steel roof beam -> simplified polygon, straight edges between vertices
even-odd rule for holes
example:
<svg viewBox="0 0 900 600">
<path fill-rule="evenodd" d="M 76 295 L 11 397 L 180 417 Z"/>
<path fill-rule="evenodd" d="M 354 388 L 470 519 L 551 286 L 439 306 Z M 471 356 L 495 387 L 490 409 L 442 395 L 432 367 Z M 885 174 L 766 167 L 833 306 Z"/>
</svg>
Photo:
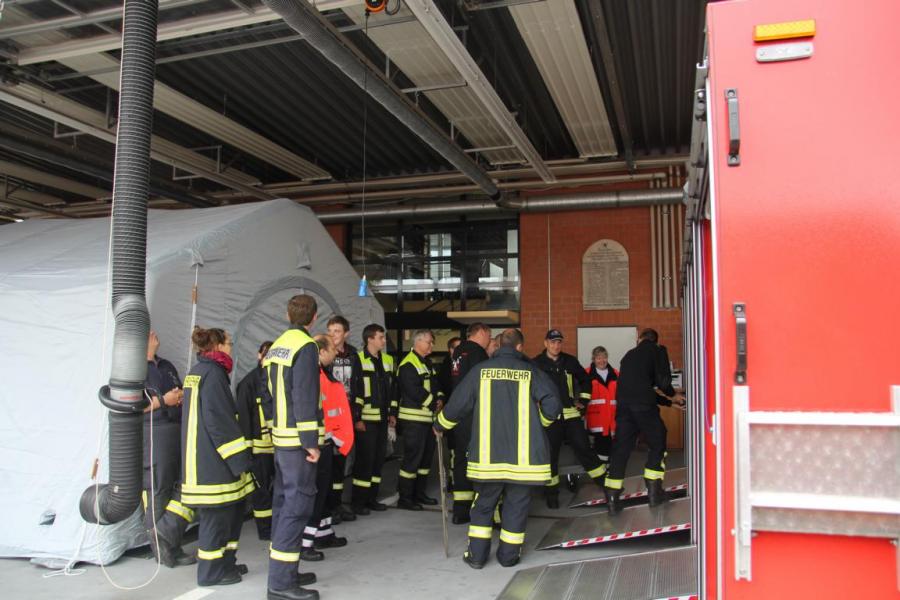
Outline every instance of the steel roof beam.
<svg viewBox="0 0 900 600">
<path fill-rule="evenodd" d="M 550 171 L 540 155 L 498 95 L 448 22 L 432 0 L 406 0 L 405 4 L 458 71 L 473 92 L 502 130 L 544 181 L 550 183 L 555 182 L 556 178 Z"/>
<path fill-rule="evenodd" d="M 64 191 L 81 196 L 96 199 L 111 197 L 111 191 L 86 184 L 70 179 L 50 174 L 44 171 L 21 164 L 0 160 L 0 174 Z"/>
<path fill-rule="evenodd" d="M 157 41 L 164 41 L 238 27 L 279 20 L 280 16 L 268 8 L 262 7 L 249 15 L 241 9 L 199 16 L 159 25 Z M 81 39 L 77 39 L 60 43 L 23 49 L 19 51 L 17 61 L 20 66 L 104 52 L 121 48 L 122 38 L 121 34 L 110 34 Z M 315 4 L 319 11 L 323 11 L 358 5 L 360 0 L 320 0 Z"/>
</svg>

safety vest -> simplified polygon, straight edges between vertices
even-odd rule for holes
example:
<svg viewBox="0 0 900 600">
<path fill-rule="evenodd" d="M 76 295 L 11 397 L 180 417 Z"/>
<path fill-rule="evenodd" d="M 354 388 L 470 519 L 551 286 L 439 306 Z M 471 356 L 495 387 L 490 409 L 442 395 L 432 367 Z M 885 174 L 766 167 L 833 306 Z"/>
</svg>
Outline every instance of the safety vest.
<svg viewBox="0 0 900 600">
<path fill-rule="evenodd" d="M 399 408 L 399 420 L 427 423 L 431 424 L 433 420 L 434 399 L 441 396 L 439 391 L 437 395 L 432 393 L 432 380 L 434 373 L 430 366 L 423 363 L 419 357 L 414 351 L 410 351 L 400 363 L 398 373 L 404 369 L 405 365 L 409 365 L 414 368 L 421 381 L 421 385 L 427 394 L 421 402 L 416 399 L 407 397 L 401 392 L 401 400 Z"/>
<path fill-rule="evenodd" d="M 586 369 L 591 381 L 591 398 L 587 403 L 585 415 L 586 427 L 590 432 L 610 435 L 615 431 L 616 395 L 618 371 L 610 367 L 606 383 L 601 380 L 591 365 Z"/>
<path fill-rule="evenodd" d="M 315 345 L 315 341 L 306 333 L 299 329 L 292 328 L 284 332 L 273 344 L 263 361 L 263 367 L 266 371 L 268 387 L 273 400 L 273 418 L 271 430 L 272 444 L 277 448 L 297 448 L 301 446 L 300 431 L 318 431 L 319 425 L 318 420 L 296 421 L 292 403 L 290 399 L 291 371 L 295 357 L 302 348 L 309 344 Z"/>
<path fill-rule="evenodd" d="M 326 439 L 331 439 L 342 455 L 347 456 L 352 448 L 354 441 L 354 430 L 352 417 L 344 386 L 341 382 L 332 380 L 322 371 L 320 377 L 320 386 Z"/>
<path fill-rule="evenodd" d="M 361 421 L 382 422 L 382 409 L 385 401 L 389 401 L 388 407 L 391 413 L 397 409 L 398 403 L 395 398 L 388 399 L 380 397 L 384 390 L 375 391 L 374 386 L 377 377 L 375 364 L 371 357 L 366 356 L 365 351 L 359 351 L 357 355 L 360 361 L 361 369 L 360 376 L 363 384 L 362 397 L 357 397 L 355 401 L 361 408 Z M 382 366 L 389 383 L 394 373 L 394 360 L 390 355 L 382 352 L 381 356 Z"/>
</svg>

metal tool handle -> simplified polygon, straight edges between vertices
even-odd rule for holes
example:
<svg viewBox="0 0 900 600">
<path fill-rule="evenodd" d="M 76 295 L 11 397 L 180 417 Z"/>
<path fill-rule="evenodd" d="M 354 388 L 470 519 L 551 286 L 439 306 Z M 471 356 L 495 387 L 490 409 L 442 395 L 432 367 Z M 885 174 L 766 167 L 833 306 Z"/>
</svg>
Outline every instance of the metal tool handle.
<svg viewBox="0 0 900 600">
<path fill-rule="evenodd" d="M 447 476 L 446 469 L 443 457 L 444 456 L 443 447 L 443 435 L 440 433 L 436 433 L 436 442 L 438 457 L 440 494 L 443 537 L 443 544 L 446 559 L 450 557 L 449 550 L 449 537 L 447 521 L 448 511 L 446 495 L 447 483 Z"/>
</svg>

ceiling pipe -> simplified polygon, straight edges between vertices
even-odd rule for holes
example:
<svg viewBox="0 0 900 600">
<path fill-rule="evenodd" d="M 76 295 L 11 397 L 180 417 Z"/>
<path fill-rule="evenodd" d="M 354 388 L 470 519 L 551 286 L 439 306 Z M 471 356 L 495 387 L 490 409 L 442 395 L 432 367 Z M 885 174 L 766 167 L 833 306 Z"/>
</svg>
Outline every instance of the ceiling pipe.
<svg viewBox="0 0 900 600">
<path fill-rule="evenodd" d="M 632 207 L 676 204 L 683 202 L 683 190 L 679 188 L 659 188 L 648 190 L 624 191 L 583 194 L 562 194 L 513 199 L 504 199 L 498 202 L 490 200 L 415 204 L 413 205 L 373 208 L 365 210 L 365 219 L 370 220 L 379 220 L 431 216 L 484 214 L 504 211 L 517 212 L 540 212 Z M 320 221 L 325 224 L 334 223 L 351 222 L 362 218 L 363 211 L 356 209 L 317 214 Z"/>
<path fill-rule="evenodd" d="M 497 198 L 500 190 L 486 172 L 443 132 L 408 98 L 386 79 L 382 73 L 306 0 L 264 0 L 266 6 L 281 16 L 290 27 L 303 36 L 311 46 L 380 104 L 396 118 L 478 186 L 488 197 Z"/>
<path fill-rule="evenodd" d="M 540 180 L 532 180 L 516 182 L 502 182 L 497 184 L 497 188 L 505 192 L 533 189 L 545 189 L 578 187 L 582 186 L 657 181 L 662 181 L 665 177 L 665 173 L 644 173 L 644 174 L 582 177 L 557 180 L 553 185 Z M 426 187 L 370 191 L 366 191 L 365 200 L 407 199 L 440 196 L 446 197 L 480 192 L 476 185 L 466 185 Z M 341 192 L 316 196 L 299 196 L 294 200 L 310 206 L 332 203 L 354 202 L 362 199 L 362 192 Z"/>
</svg>

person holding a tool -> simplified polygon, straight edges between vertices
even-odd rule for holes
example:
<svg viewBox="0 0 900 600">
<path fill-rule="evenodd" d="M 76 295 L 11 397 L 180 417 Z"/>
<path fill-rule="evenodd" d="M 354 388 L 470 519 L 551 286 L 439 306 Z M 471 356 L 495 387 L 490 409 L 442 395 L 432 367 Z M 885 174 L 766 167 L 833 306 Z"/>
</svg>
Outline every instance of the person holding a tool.
<svg viewBox="0 0 900 600">
<path fill-rule="evenodd" d="M 522 355 L 524 339 L 519 329 L 507 329 L 501 336 L 500 347 L 492 358 L 475 366 L 457 386 L 444 409 L 439 413 L 435 425 L 435 432 L 451 430 L 459 423 L 471 419 L 471 440 L 468 450 L 467 476 L 472 482 L 477 493 L 471 512 L 468 548 L 462 558 L 472 568 L 481 569 L 488 560 L 492 535 L 492 517 L 500 496 L 505 497 L 497 558 L 502 566 L 511 567 L 519 562 L 524 542 L 526 522 L 532 487 L 545 485 L 551 478 L 550 447 L 545 431 L 561 414 L 561 405 L 554 385 L 537 367 Z"/>
</svg>

